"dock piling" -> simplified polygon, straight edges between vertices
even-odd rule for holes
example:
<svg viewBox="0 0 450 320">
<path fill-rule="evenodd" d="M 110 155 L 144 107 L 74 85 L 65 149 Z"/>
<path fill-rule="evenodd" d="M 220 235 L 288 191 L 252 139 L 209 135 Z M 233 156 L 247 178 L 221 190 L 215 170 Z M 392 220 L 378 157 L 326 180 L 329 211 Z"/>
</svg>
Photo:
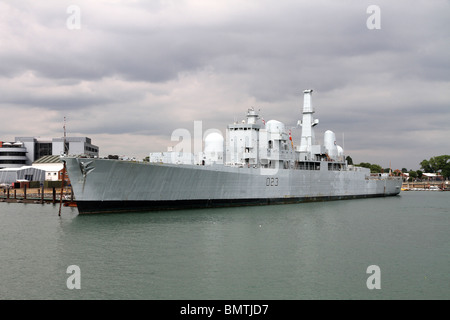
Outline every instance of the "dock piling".
<svg viewBox="0 0 450 320">
<path fill-rule="evenodd" d="M 40 190 L 41 190 L 41 200 L 40 201 L 42 205 L 44 202 L 44 187 L 43 184 Z"/>
</svg>

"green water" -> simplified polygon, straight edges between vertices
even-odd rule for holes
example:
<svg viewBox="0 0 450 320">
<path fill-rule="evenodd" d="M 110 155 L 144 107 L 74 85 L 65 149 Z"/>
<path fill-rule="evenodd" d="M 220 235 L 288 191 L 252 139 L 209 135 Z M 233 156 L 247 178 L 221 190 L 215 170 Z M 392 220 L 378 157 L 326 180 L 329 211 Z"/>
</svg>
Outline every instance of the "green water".
<svg viewBox="0 0 450 320">
<path fill-rule="evenodd" d="M 0 203 L 0 299 L 256 299 L 450 299 L 450 192 L 416 192 L 403 192 L 396 197 L 257 207 L 80 216 L 75 208 L 63 208 L 62 216 L 58 217 L 58 206 L 34 204 L 14 204 Z M 366 282 L 371 275 L 366 272 L 370 265 L 377 265 L 380 271 L 378 279 L 381 289 L 368 290 Z M 71 265 L 79 266 L 79 289 L 68 289 L 67 280 L 73 275 L 66 270 Z"/>
</svg>

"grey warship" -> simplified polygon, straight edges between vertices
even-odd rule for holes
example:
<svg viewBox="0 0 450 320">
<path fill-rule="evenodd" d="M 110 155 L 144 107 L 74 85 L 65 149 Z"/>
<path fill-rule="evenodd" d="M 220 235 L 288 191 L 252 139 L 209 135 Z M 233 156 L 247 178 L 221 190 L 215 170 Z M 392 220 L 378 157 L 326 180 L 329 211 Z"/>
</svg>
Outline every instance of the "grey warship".
<svg viewBox="0 0 450 320">
<path fill-rule="evenodd" d="M 205 149 L 197 157 L 173 151 L 165 153 L 150 153 L 150 162 L 137 162 L 120 160 L 74 157 L 68 156 L 62 157 L 70 180 L 79 214 L 118 212 L 127 212 L 258 205 L 287 204 L 306 202 L 392 196 L 399 195 L 401 188 L 401 179 L 387 174 L 371 174 L 369 169 L 350 165 L 345 160 L 343 148 L 336 144 L 335 134 L 329 130 L 324 133 L 323 144 L 316 144 L 314 129 L 319 122 L 314 116 L 315 112 L 312 103 L 312 90 L 305 90 L 302 114 L 302 120 L 298 122 L 302 129 L 300 145 L 294 146 L 290 132 L 283 123 L 275 120 L 264 122 L 253 108 L 249 109 L 246 120 L 228 125 L 226 131 L 226 140 L 216 135 L 205 139 Z"/>
</svg>

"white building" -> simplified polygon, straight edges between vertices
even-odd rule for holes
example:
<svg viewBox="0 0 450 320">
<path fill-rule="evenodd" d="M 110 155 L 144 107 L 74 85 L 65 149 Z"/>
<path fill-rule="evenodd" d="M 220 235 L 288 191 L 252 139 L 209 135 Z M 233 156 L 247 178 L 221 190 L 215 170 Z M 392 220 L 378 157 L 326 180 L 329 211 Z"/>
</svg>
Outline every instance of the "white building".
<svg viewBox="0 0 450 320">
<path fill-rule="evenodd" d="M 66 150 L 69 155 L 85 155 L 89 157 L 98 157 L 99 153 L 99 148 L 91 143 L 91 139 L 87 137 L 65 137 L 66 149 L 64 147 L 64 138 L 52 138 L 30 137 L 16 137 L 14 143 L 3 143 L 3 147 L 7 146 L 9 148 L 15 145 L 23 149 L 8 150 L 0 146 L 0 167 L 2 167 L 2 159 L 4 163 L 4 167 L 19 167 L 25 165 L 30 165 L 37 160 L 44 156 L 53 155 L 63 155 L 65 150 Z M 5 158 L 8 151 L 11 157 L 11 152 L 14 152 L 14 159 Z M 14 160 L 15 162 L 6 163 L 6 160 Z M 22 153 L 19 156 L 18 152 Z"/>
<path fill-rule="evenodd" d="M 43 170 L 29 166 L 24 166 L 20 168 L 10 168 L 0 169 L 0 185 L 9 185 L 19 180 L 30 181 L 39 181 L 43 182 L 45 179 L 45 173 Z"/>
<path fill-rule="evenodd" d="M 61 174 L 61 173 L 63 169 L 63 164 L 59 157 L 60 156 L 44 156 L 39 159 L 32 164 L 32 167 L 35 168 L 42 170 L 45 172 L 45 180 L 50 181 L 57 181 L 62 179 Z"/>
<path fill-rule="evenodd" d="M 0 141 L 0 169 L 5 168 L 19 168 L 27 164 L 27 150 L 23 143 L 17 142 L 6 142 Z"/>
<path fill-rule="evenodd" d="M 65 137 L 66 145 L 67 155 L 85 155 L 89 157 L 98 157 L 99 153 L 99 148 L 91 143 L 91 139 L 87 137 Z M 52 155 L 61 155 L 65 153 L 64 146 L 64 138 L 52 138 Z"/>
</svg>

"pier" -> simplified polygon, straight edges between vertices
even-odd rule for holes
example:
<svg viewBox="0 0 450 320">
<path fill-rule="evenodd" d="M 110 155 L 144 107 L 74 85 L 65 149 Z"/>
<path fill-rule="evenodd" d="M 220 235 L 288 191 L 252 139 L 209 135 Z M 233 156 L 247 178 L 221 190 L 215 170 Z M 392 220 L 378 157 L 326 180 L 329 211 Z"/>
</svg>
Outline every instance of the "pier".
<svg viewBox="0 0 450 320">
<path fill-rule="evenodd" d="M 421 182 L 403 182 L 402 187 L 402 191 L 450 191 L 450 182 L 448 181 L 423 181 Z"/>
<path fill-rule="evenodd" d="M 53 188 L 27 188 L 26 186 L 23 188 L 14 188 L 0 189 L 0 202 L 15 203 L 39 203 L 37 204 L 49 203 L 56 204 L 61 202 L 61 188 L 51 187 Z M 64 187 L 62 194 L 62 201 L 65 205 L 74 204 L 73 193 L 71 187 Z"/>
</svg>

